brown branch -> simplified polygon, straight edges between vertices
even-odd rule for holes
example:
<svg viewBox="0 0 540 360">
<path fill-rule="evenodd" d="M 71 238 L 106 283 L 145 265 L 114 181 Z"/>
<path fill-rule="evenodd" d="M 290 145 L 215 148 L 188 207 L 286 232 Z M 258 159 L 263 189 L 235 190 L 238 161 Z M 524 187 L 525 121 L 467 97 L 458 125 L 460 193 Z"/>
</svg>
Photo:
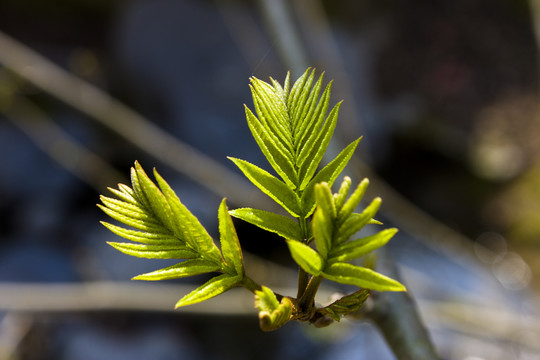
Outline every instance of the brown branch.
<svg viewBox="0 0 540 360">
<path fill-rule="evenodd" d="M 371 297 L 367 301 L 365 307 L 359 312 L 374 322 L 379 329 L 398 360 L 435 360 L 439 358 L 431 341 L 429 335 L 417 310 L 415 301 L 409 292 L 372 292 Z M 394 264 L 388 257 L 383 255 L 379 257 L 377 265 L 378 270 L 397 280 L 403 282 Z"/>
</svg>

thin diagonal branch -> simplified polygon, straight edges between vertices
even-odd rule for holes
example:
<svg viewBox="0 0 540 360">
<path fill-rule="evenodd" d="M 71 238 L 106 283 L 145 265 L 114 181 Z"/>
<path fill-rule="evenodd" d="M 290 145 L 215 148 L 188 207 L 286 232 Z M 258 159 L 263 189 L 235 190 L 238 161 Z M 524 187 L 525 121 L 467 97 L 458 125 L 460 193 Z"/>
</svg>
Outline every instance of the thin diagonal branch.
<svg viewBox="0 0 540 360">
<path fill-rule="evenodd" d="M 121 181 L 125 182 L 125 176 L 109 165 L 107 161 L 89 150 L 68 134 L 31 101 L 22 97 L 12 97 L 9 102 L 9 106 L 0 110 L 4 114 L 6 119 L 10 121 L 30 138 L 39 148 L 78 178 L 92 187 L 97 191 L 101 191 L 109 185 Z"/>
<path fill-rule="evenodd" d="M 251 204 L 255 203 L 273 205 L 269 200 L 258 192 L 242 177 L 190 146 L 180 141 L 98 88 L 72 75 L 42 56 L 0 31 L 0 62 L 9 69 L 34 85 L 101 123 L 142 150 L 181 173 L 193 179 L 221 197 L 226 196 L 233 202 L 240 204 Z"/>
</svg>

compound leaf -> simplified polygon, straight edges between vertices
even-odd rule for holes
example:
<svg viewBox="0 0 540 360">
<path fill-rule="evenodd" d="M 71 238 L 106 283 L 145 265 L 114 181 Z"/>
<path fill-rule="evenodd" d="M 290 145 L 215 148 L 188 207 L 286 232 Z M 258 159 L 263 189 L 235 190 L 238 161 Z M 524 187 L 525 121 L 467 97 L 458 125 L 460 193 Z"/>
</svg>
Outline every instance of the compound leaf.
<svg viewBox="0 0 540 360">
<path fill-rule="evenodd" d="M 174 219 L 172 226 L 178 237 L 184 240 L 203 255 L 205 255 L 220 264 L 222 260 L 219 250 L 214 243 L 211 237 L 196 217 L 188 210 L 165 180 L 154 170 L 154 175 L 171 209 Z"/>
</svg>

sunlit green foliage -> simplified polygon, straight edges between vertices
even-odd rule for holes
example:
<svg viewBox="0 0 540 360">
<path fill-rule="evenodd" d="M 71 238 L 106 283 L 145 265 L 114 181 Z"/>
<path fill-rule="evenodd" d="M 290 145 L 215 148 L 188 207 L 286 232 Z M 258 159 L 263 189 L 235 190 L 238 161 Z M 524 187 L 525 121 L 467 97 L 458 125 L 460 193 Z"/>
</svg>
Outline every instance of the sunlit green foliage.
<svg viewBox="0 0 540 360">
<path fill-rule="evenodd" d="M 119 199 L 113 199 L 101 195 L 102 205 L 98 205 L 103 211 L 114 219 L 133 228 L 133 230 L 102 222 L 106 227 L 119 236 L 132 241 L 132 243 L 109 242 L 111 246 L 129 255 L 145 258 L 160 259 L 188 259 L 175 265 L 148 273 L 139 275 L 133 278 L 137 280 L 160 280 L 180 278 L 211 272 L 223 273 L 211 279 L 205 284 L 178 301 L 176 307 L 204 301 L 240 284 L 244 275 L 242 254 L 237 235 L 224 199 L 220 205 L 218 213 L 221 247 L 221 252 L 199 221 L 181 202 L 174 192 L 154 169 L 154 174 L 159 187 L 152 182 L 137 161 L 131 172 L 132 189 L 120 183 L 118 190 L 110 189 Z"/>
<path fill-rule="evenodd" d="M 331 187 L 351 158 L 360 140 L 353 141 L 324 167 L 321 163 L 336 126 L 340 102 L 329 111 L 331 82 L 323 88 L 323 74 L 316 79 L 314 70 L 309 69 L 291 86 L 288 74 L 283 85 L 272 79 L 268 83 L 252 77 L 250 86 L 256 113 L 245 107 L 248 125 L 254 138 L 276 175 L 246 161 L 235 158 L 229 158 L 251 182 L 288 212 L 288 216 L 252 208 L 242 208 L 229 211 L 223 199 L 218 211 L 220 242 L 219 249 L 206 230 L 183 204 L 170 187 L 154 169 L 157 186 L 136 162 L 131 174 L 131 188 L 121 184 L 117 189 L 110 189 L 117 199 L 102 196 L 101 209 L 114 219 L 132 228 L 130 229 L 107 223 L 102 223 L 114 233 L 133 242 L 127 243 L 111 242 L 112 246 L 129 255 L 147 258 L 182 259 L 178 264 L 134 277 L 138 280 L 157 280 L 181 278 L 204 273 L 216 273 L 210 280 L 178 301 L 176 307 L 197 303 L 218 295 L 236 286 L 243 286 L 254 293 L 262 330 L 273 330 L 294 319 L 308 321 L 318 326 L 325 326 L 360 308 L 372 290 L 383 291 L 404 291 L 405 287 L 398 282 L 368 268 L 349 263 L 383 246 L 395 235 L 398 229 L 386 229 L 367 236 L 352 238 L 367 224 L 380 224 L 374 217 L 381 204 L 381 198 L 375 198 L 362 212 L 355 212 L 366 191 L 369 182 L 365 178 L 350 195 L 351 178 L 345 177 L 337 193 L 332 193 Z M 276 294 L 270 289 L 257 283 L 245 274 L 241 249 L 231 216 L 238 218 L 278 235 L 286 241 L 292 257 L 299 266 L 299 284 L 298 298 L 287 297 Z M 322 308 L 315 307 L 314 297 L 323 278 L 344 284 L 357 286 L 361 289 Z"/>
</svg>

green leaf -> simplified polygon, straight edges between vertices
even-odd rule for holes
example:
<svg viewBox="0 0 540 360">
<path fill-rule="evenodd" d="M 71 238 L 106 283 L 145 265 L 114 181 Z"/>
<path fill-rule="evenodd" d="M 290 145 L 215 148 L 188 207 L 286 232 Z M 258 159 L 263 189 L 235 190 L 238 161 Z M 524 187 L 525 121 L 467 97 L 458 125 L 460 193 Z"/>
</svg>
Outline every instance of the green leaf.
<svg viewBox="0 0 540 360">
<path fill-rule="evenodd" d="M 317 103 L 322 85 L 322 83 L 324 76 L 324 72 L 323 72 L 312 89 L 302 109 L 302 112 L 300 113 L 295 112 L 293 120 L 293 133 L 294 141 L 297 147 L 295 150 L 297 151 L 301 150 L 304 144 L 301 140 L 304 134 L 306 129 L 313 121 L 314 117 L 314 113 L 317 107 Z"/>
<path fill-rule="evenodd" d="M 234 162 L 247 178 L 263 192 L 279 204 L 292 215 L 295 217 L 300 217 L 299 198 L 288 186 L 272 175 L 264 170 L 246 161 L 230 157 L 228 158 Z"/>
<path fill-rule="evenodd" d="M 318 276 L 321 272 L 324 265 L 324 260 L 319 253 L 307 245 L 301 242 L 292 240 L 286 240 L 290 251 L 293 258 L 300 267 L 305 271 L 313 275 Z"/>
<path fill-rule="evenodd" d="M 98 204 L 97 206 L 104 212 L 112 218 L 122 223 L 143 231 L 154 233 L 168 233 L 169 231 L 160 224 L 156 222 L 153 218 L 148 218 L 143 220 L 130 217 L 123 214 L 119 212 Z"/>
<path fill-rule="evenodd" d="M 342 317 L 359 310 L 367 299 L 369 295 L 369 290 L 365 289 L 361 289 L 351 294 L 345 296 L 341 298 L 329 305 L 319 310 L 322 314 L 330 316 L 334 320 L 339 322 Z"/>
<path fill-rule="evenodd" d="M 138 178 L 138 175 L 135 168 L 133 166 L 130 171 L 130 176 L 132 187 L 133 192 L 133 196 L 137 201 L 138 204 L 143 208 L 149 210 L 151 210 L 151 206 L 143 191 Z"/>
<path fill-rule="evenodd" d="M 209 299 L 221 294 L 226 291 L 238 285 L 243 278 L 239 276 L 232 276 L 228 274 L 222 274 L 211 279 L 204 284 L 185 296 L 176 303 L 175 308 L 179 308 L 180 307 L 198 303 Z"/>
<path fill-rule="evenodd" d="M 345 202 L 350 188 L 351 182 L 351 178 L 347 176 L 345 176 L 343 180 L 339 190 L 337 194 L 334 195 L 334 201 L 336 209 L 337 212 L 340 213 L 343 206 Z"/>
<path fill-rule="evenodd" d="M 191 260 L 187 260 L 169 267 L 133 277 L 132 280 L 142 280 L 151 281 L 175 279 L 187 277 L 206 273 L 218 271 L 220 270 L 220 266 L 212 262 L 199 259 L 193 259 Z"/>
<path fill-rule="evenodd" d="M 273 291 L 266 286 L 262 286 L 260 290 L 255 290 L 255 306 L 262 312 L 266 312 L 271 313 L 279 307 L 279 302 Z"/>
<path fill-rule="evenodd" d="M 351 215 L 362 199 L 366 191 L 370 181 L 366 178 L 362 180 L 353 193 L 345 203 L 341 209 L 338 215 L 340 220 L 340 222 L 344 221 Z"/>
<path fill-rule="evenodd" d="M 346 242 L 337 247 L 333 248 L 329 256 L 328 262 L 346 262 L 358 258 L 383 246 L 397 233 L 398 229 L 394 228 L 390 228 L 381 231 L 375 234 L 352 241 Z"/>
<path fill-rule="evenodd" d="M 331 80 L 325 88 L 323 93 L 311 114 L 309 118 L 305 118 L 296 129 L 295 139 L 297 148 L 297 154 L 298 154 L 309 145 L 308 142 L 313 141 L 319 132 L 324 122 L 329 105 L 332 82 Z"/>
<path fill-rule="evenodd" d="M 108 187 L 107 189 L 115 195 L 124 202 L 134 205 L 138 205 L 138 204 L 137 200 L 133 197 L 133 191 L 129 192 L 125 191 L 125 189 L 127 189 L 131 190 L 130 188 L 125 185 L 121 184 L 118 185 L 120 190 L 117 190 L 113 188 Z"/>
<path fill-rule="evenodd" d="M 288 91 L 288 87 L 285 91 L 285 88 L 281 86 L 281 84 L 277 81 L 271 77 L 270 76 L 270 80 L 274 88 L 276 93 L 279 97 L 283 104 L 287 104 Z M 289 76 L 290 76 L 288 71 L 285 81 L 285 85 L 283 86 L 288 86 L 287 81 L 289 81 Z"/>
<path fill-rule="evenodd" d="M 250 208 L 242 208 L 229 211 L 230 215 L 257 226 L 265 230 L 278 234 L 286 239 L 302 241 L 302 235 L 298 223 L 288 217 L 266 211 Z"/>
<path fill-rule="evenodd" d="M 315 70 L 313 70 L 307 78 L 306 81 L 300 90 L 298 94 L 299 95 L 294 103 L 289 108 L 289 113 L 291 116 L 292 121 L 291 125 L 291 129 L 296 129 L 297 125 L 302 119 L 305 114 L 304 109 L 307 101 L 310 94 L 310 90 L 312 86 L 315 74 Z"/>
<path fill-rule="evenodd" d="M 348 145 L 345 149 L 341 151 L 339 155 L 316 174 L 306 187 L 301 197 L 302 211 L 308 217 L 314 210 L 315 206 L 314 185 L 318 183 L 325 182 L 331 187 L 337 177 L 342 171 L 349 161 L 357 146 L 361 138 L 359 138 Z"/>
<path fill-rule="evenodd" d="M 312 226 L 313 230 L 313 235 L 318 249 L 322 257 L 326 259 L 328 253 L 332 246 L 333 231 L 336 213 L 333 200 L 333 197 L 330 189 L 326 183 L 315 184 L 315 190 L 317 209 L 314 214 Z"/>
<path fill-rule="evenodd" d="M 325 153 L 336 126 L 339 109 L 342 103 L 340 101 L 332 110 L 319 133 L 319 134 L 314 140 L 314 144 L 307 143 L 300 153 L 299 158 L 299 164 L 300 168 L 299 177 L 301 179 L 300 188 L 304 188 L 310 181 L 317 169 Z"/>
<path fill-rule="evenodd" d="M 363 288 L 379 291 L 406 291 L 406 288 L 399 282 L 381 274 L 369 269 L 345 263 L 331 263 L 326 267 L 322 273 L 323 277 L 336 282 L 344 284 L 353 285 Z"/>
<path fill-rule="evenodd" d="M 157 186 L 152 182 L 138 162 L 135 162 L 135 166 L 138 182 L 140 184 L 140 188 L 151 207 L 149 208 L 156 217 L 167 229 L 173 229 L 172 222 L 173 217 L 171 209 L 165 197 Z"/>
<path fill-rule="evenodd" d="M 303 90 L 305 86 L 306 81 L 308 78 L 310 71 L 313 73 L 315 70 L 308 68 L 303 75 L 298 78 L 293 85 L 289 95 L 287 104 L 291 112 L 296 108 L 298 102 Z"/>
<path fill-rule="evenodd" d="M 283 100 L 283 94 L 268 84 L 255 78 L 251 79 L 253 86 L 251 86 L 253 99 L 258 118 L 262 125 L 267 129 L 269 134 L 277 141 L 281 142 L 287 149 L 287 156 L 292 159 L 293 150 L 292 147 L 292 136 L 290 130 L 289 117 L 285 102 Z"/>
<path fill-rule="evenodd" d="M 368 224 L 375 215 L 379 209 L 382 201 L 381 198 L 378 197 L 373 200 L 369 206 L 364 209 L 361 214 L 353 213 L 339 226 L 335 242 L 337 245 L 349 239 L 353 235 L 357 232 L 361 230 L 364 226 Z"/>
<path fill-rule="evenodd" d="M 162 225 L 152 216 L 154 215 L 149 215 L 147 211 L 136 204 L 132 204 L 124 201 L 107 197 L 101 195 L 100 199 L 105 206 L 110 209 L 120 214 L 127 216 L 128 218 L 137 219 L 145 221 L 151 222 L 157 225 Z"/>
<path fill-rule="evenodd" d="M 288 99 L 290 90 L 290 71 L 288 71 L 286 77 L 284 81 L 283 90 L 283 92 L 285 96 L 284 100 L 288 103 Z"/>
<path fill-rule="evenodd" d="M 329 252 L 332 246 L 332 242 L 333 224 L 331 219 L 326 215 L 322 209 L 318 208 L 315 212 L 313 218 L 312 226 L 312 230 L 316 245 L 318 250 L 322 257 L 326 259 Z"/>
<path fill-rule="evenodd" d="M 167 234 L 153 233 L 128 229 L 105 222 L 101 221 L 102 224 L 115 234 L 126 239 L 136 242 L 146 244 L 156 244 L 169 245 L 183 244 L 183 242 L 171 234 Z"/>
<path fill-rule="evenodd" d="M 130 243 L 108 242 L 109 245 L 126 254 L 137 257 L 152 259 L 186 259 L 199 257 L 199 255 L 187 247 L 180 245 L 167 244 L 161 245 L 151 244 L 136 244 Z"/>
<path fill-rule="evenodd" d="M 332 193 L 330 188 L 327 183 L 323 182 L 315 185 L 315 193 L 316 203 L 318 207 L 325 213 L 325 215 L 329 217 L 330 221 L 334 222 L 336 218 L 337 214 Z"/>
<path fill-rule="evenodd" d="M 228 211 L 225 199 L 223 199 L 218 211 L 219 229 L 220 234 L 221 250 L 227 267 L 232 270 L 234 275 L 244 276 L 244 268 L 242 252 L 238 237 L 233 223 Z"/>
<path fill-rule="evenodd" d="M 257 290 L 255 292 L 255 305 L 259 310 L 260 327 L 264 331 L 272 331 L 282 326 L 291 319 L 293 305 L 290 299 L 285 296 L 280 303 L 277 299 L 273 291 L 263 285 L 261 291 Z"/>
<path fill-rule="evenodd" d="M 118 187 L 120 191 L 125 193 L 127 195 L 131 196 L 131 198 L 135 199 L 135 194 L 134 190 L 127 185 L 123 184 L 119 183 L 121 184 L 118 184 Z"/>
<path fill-rule="evenodd" d="M 292 159 L 283 152 L 282 147 L 275 143 L 267 129 L 264 128 L 254 114 L 246 106 L 246 115 L 249 127 L 255 139 L 261 150 L 270 164 L 290 188 L 295 189 L 298 181 L 296 173 Z"/>
<path fill-rule="evenodd" d="M 179 238 L 183 239 L 191 246 L 200 252 L 202 256 L 206 256 L 221 265 L 222 260 L 221 253 L 214 243 L 211 237 L 199 221 L 181 202 L 172 189 L 162 177 L 154 170 L 154 175 L 171 209 L 174 219 L 172 222 L 172 227 Z"/>
</svg>

